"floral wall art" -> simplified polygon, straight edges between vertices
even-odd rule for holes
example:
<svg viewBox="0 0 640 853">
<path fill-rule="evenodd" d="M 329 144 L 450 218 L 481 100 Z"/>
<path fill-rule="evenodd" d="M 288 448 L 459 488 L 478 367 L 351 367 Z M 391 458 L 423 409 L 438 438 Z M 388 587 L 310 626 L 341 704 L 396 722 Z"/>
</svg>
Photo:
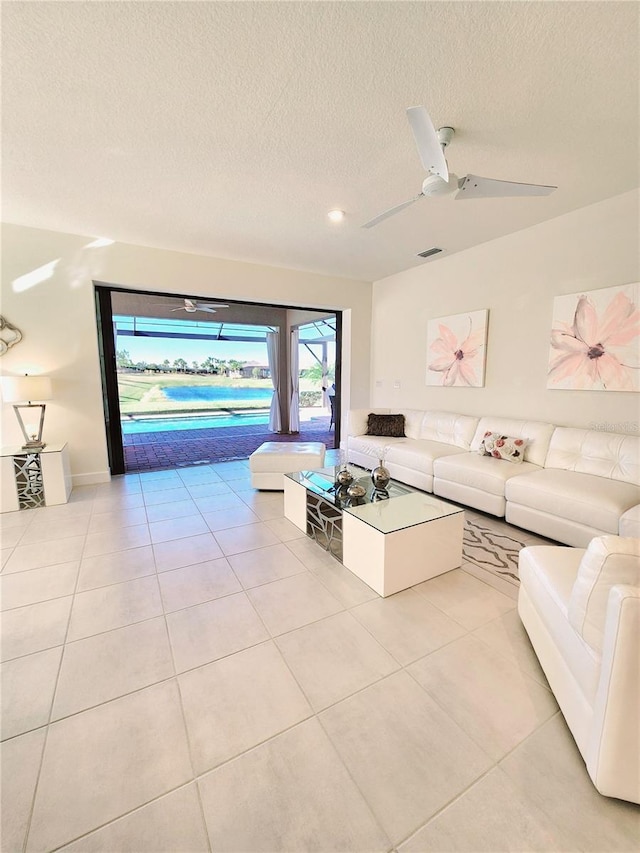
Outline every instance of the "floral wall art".
<svg viewBox="0 0 640 853">
<path fill-rule="evenodd" d="M 549 360 L 547 388 L 564 389 L 610 391 L 640 391 L 640 285 L 635 283 L 554 298 L 554 305 Z"/>
<path fill-rule="evenodd" d="M 485 309 L 431 320 L 428 324 L 427 333 L 427 362 L 426 385 L 484 387 L 488 310 Z"/>
</svg>

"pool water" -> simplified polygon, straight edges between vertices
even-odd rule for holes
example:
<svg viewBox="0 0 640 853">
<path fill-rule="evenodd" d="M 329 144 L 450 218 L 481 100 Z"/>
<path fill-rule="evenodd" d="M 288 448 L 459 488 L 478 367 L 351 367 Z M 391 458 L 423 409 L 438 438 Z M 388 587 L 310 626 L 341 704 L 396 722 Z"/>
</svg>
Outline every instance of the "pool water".
<svg viewBox="0 0 640 853">
<path fill-rule="evenodd" d="M 204 386 L 169 386 L 162 389 L 165 397 L 171 401 L 186 402 L 211 401 L 223 401 L 230 405 L 234 404 L 238 405 L 239 401 L 251 401 L 260 400 L 269 405 L 273 394 L 273 388 L 255 388 Z"/>
<path fill-rule="evenodd" d="M 128 419 L 122 419 L 121 426 L 123 435 L 132 435 L 144 433 L 181 430 L 208 429 L 222 427 L 258 425 L 268 425 L 269 417 L 268 413 L 251 413 L 251 414 L 216 416 L 192 416 L 171 418 L 167 417 L 155 417 Z"/>
</svg>

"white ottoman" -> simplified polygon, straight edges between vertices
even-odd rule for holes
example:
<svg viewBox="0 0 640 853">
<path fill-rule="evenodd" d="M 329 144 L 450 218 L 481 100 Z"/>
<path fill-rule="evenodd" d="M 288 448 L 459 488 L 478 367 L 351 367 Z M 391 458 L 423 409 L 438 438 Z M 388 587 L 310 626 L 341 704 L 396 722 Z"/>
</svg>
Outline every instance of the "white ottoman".
<svg viewBox="0 0 640 853">
<path fill-rule="evenodd" d="M 325 450 L 325 444 L 318 442 L 265 442 L 252 453 L 249 458 L 249 465 L 251 473 L 251 484 L 255 489 L 284 490 L 283 474 L 302 470 L 322 468 L 324 464 Z"/>
<path fill-rule="evenodd" d="M 621 517 L 619 523 L 619 535 L 625 537 L 640 538 L 640 504 L 626 511 Z"/>
</svg>

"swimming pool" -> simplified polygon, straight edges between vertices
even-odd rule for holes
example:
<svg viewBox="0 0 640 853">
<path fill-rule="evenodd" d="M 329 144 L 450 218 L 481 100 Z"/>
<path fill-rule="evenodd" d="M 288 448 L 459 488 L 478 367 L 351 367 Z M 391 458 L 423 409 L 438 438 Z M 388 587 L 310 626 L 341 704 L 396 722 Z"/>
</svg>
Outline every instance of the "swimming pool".
<svg viewBox="0 0 640 853">
<path fill-rule="evenodd" d="M 144 433 L 181 430 L 208 429 L 222 427 L 256 425 L 268 425 L 269 417 L 267 412 L 255 413 L 213 416 L 200 416 L 196 415 L 179 417 L 146 417 L 121 419 L 121 426 L 123 435 L 132 435 Z"/>
</svg>

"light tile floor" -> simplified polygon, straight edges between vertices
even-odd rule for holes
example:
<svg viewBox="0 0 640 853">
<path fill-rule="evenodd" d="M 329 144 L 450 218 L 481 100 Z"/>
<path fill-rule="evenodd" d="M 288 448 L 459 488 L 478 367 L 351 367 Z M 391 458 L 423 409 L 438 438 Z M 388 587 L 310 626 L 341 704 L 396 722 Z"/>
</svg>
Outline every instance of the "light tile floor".
<svg viewBox="0 0 640 853">
<path fill-rule="evenodd" d="M 593 787 L 519 621 L 513 587 L 498 591 L 462 568 L 383 600 L 284 519 L 282 493 L 256 493 L 250 486 L 246 461 L 121 477 L 109 484 L 75 489 L 68 505 L 2 515 L 2 851 L 294 851 L 504 851 L 508 850 L 617 851 L 639 849 L 640 808 L 599 796 Z"/>
</svg>

